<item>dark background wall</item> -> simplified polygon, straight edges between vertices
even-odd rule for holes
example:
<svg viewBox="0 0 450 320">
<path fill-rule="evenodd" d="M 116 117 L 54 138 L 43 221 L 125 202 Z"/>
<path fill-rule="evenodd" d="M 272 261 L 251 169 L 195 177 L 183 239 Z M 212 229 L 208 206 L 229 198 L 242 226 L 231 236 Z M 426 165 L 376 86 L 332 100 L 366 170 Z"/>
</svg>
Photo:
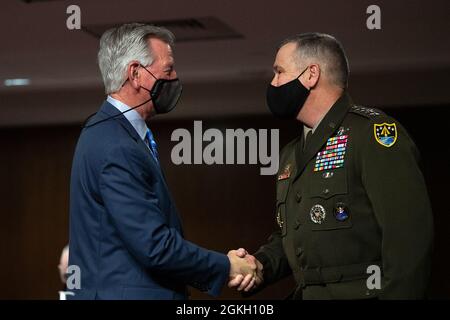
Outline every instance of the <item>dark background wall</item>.
<svg viewBox="0 0 450 320">
<path fill-rule="evenodd" d="M 8 128 L 0 129 L 1 156 L 0 161 L 1 193 L 0 212 L 0 299 L 58 299 L 57 291 L 63 289 L 58 276 L 57 266 L 62 249 L 68 240 L 68 194 L 72 156 L 80 130 L 79 125 L 63 126 Z M 276 227 L 274 209 L 275 195 L 274 191 L 275 181 L 273 176 L 260 176 L 259 171 L 260 165 L 173 165 L 170 159 L 170 151 L 176 143 L 170 141 L 171 132 L 177 128 L 185 128 L 192 132 L 194 118 L 174 121 L 156 121 L 151 125 L 159 143 L 161 160 L 170 186 L 183 220 L 187 239 L 211 249 L 223 252 L 240 247 L 253 251 L 259 247 Z M 394 108 L 385 109 L 405 126 L 415 140 L 422 154 L 424 169 L 435 216 L 435 246 L 430 295 L 434 298 L 450 298 L 449 256 L 448 252 L 450 225 L 448 202 L 448 184 L 450 174 L 448 157 L 446 106 L 424 106 L 420 107 Z M 299 123 L 274 120 L 271 116 L 215 118 L 203 119 L 204 130 L 209 127 L 220 128 L 280 128 L 280 147 L 301 131 Z M 260 299 L 272 298 L 283 299 L 295 285 L 291 277 L 258 294 L 255 298 Z M 241 298 L 237 294 L 226 288 L 221 298 Z M 207 296 L 193 289 L 193 298 L 207 299 Z"/>
</svg>

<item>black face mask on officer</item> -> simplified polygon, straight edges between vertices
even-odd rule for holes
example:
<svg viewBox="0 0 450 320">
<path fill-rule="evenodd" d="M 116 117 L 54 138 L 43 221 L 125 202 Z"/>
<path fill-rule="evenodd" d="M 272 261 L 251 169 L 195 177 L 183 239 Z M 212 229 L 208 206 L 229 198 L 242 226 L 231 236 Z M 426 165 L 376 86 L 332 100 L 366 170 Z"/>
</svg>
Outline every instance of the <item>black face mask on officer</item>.
<svg viewBox="0 0 450 320">
<path fill-rule="evenodd" d="M 156 113 L 159 114 L 167 113 L 174 109 L 181 95 L 182 91 L 182 84 L 178 78 L 174 79 L 159 79 L 154 76 L 148 69 L 141 65 L 156 81 L 153 86 L 151 90 L 141 86 L 140 87 L 145 90 L 149 92 L 151 100 L 152 100 Z"/>
<path fill-rule="evenodd" d="M 310 92 L 299 80 L 299 77 L 309 68 L 307 67 L 293 80 L 277 87 L 270 84 L 267 89 L 266 96 L 267 104 L 270 110 L 276 117 L 283 118 L 295 118 L 298 114 L 303 106 Z"/>
</svg>

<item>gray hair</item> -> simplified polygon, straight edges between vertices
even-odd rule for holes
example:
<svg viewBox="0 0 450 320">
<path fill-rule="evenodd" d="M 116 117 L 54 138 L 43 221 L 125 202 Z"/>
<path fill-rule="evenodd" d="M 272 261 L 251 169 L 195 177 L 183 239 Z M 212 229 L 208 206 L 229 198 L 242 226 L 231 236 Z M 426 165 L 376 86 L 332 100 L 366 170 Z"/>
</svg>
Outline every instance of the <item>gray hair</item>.
<svg viewBox="0 0 450 320">
<path fill-rule="evenodd" d="M 295 53 L 295 62 L 302 69 L 308 64 L 313 63 L 317 63 L 321 66 L 321 71 L 326 74 L 331 83 L 344 89 L 346 89 L 348 84 L 349 66 L 347 58 L 342 45 L 338 40 L 329 34 L 317 33 L 305 33 L 293 36 L 292 36 L 284 40 L 277 49 L 289 43 L 294 43 L 297 45 L 297 49 Z"/>
<path fill-rule="evenodd" d="M 100 48 L 98 54 L 98 62 L 105 88 L 106 94 L 114 93 L 119 90 L 125 81 L 127 68 L 129 63 L 134 60 L 138 61 L 141 65 L 146 66 L 152 64 L 154 59 L 150 48 L 147 41 L 150 38 L 158 38 L 173 47 L 175 39 L 174 35 L 166 28 L 138 23 L 131 23 L 107 30 L 102 36 L 100 40 Z"/>
</svg>

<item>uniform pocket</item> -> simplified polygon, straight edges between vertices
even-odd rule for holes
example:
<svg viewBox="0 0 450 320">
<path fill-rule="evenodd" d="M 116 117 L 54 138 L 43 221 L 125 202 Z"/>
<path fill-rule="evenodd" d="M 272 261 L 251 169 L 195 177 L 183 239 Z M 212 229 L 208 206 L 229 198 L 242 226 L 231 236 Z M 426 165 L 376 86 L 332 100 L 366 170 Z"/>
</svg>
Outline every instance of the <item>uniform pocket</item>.
<svg viewBox="0 0 450 320">
<path fill-rule="evenodd" d="M 345 168 L 341 168 L 333 171 L 332 178 L 323 178 L 326 176 L 326 172 L 319 172 L 315 173 L 308 189 L 308 196 L 309 200 L 312 205 L 309 214 L 310 216 L 311 230 L 316 231 L 324 231 L 351 228 L 352 226 L 351 216 L 349 207 L 348 186 L 346 172 Z M 322 214 L 325 218 L 319 223 L 315 223 L 311 217 L 313 214 L 314 208 L 320 217 Z M 344 210 L 344 215 L 342 212 L 339 216 L 339 210 Z M 346 213 L 347 217 L 343 218 Z"/>
<path fill-rule="evenodd" d="M 332 178 L 324 178 L 326 172 L 319 172 L 315 173 L 311 179 L 312 180 L 308 189 L 308 193 L 309 197 L 313 198 L 317 198 L 328 199 L 333 197 L 337 195 L 344 195 L 348 193 L 348 188 L 346 170 L 343 168 L 334 170 Z"/>
<path fill-rule="evenodd" d="M 329 217 L 327 217 L 322 224 L 315 224 L 314 223 L 310 230 L 317 231 L 327 231 L 343 229 L 347 229 L 352 227 L 352 223 L 351 218 L 349 218 L 345 221 L 339 221 L 335 219 L 332 212 L 331 212 Z"/>
</svg>

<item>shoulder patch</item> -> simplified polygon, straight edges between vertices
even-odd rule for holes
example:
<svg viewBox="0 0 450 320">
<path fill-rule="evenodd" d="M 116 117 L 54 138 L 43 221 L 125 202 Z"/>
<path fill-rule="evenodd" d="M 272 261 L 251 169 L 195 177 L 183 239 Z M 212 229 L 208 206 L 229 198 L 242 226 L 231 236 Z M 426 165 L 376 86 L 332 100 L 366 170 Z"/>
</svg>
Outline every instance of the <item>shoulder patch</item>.
<svg viewBox="0 0 450 320">
<path fill-rule="evenodd" d="M 383 112 L 377 109 L 354 105 L 350 108 L 350 112 L 355 113 L 368 118 L 373 118 L 384 114 Z"/>
<path fill-rule="evenodd" d="M 373 128 L 376 141 L 380 144 L 385 147 L 390 147 L 394 145 L 397 140 L 397 128 L 395 123 L 382 123 L 378 124 L 374 124 L 374 128 Z"/>
</svg>

